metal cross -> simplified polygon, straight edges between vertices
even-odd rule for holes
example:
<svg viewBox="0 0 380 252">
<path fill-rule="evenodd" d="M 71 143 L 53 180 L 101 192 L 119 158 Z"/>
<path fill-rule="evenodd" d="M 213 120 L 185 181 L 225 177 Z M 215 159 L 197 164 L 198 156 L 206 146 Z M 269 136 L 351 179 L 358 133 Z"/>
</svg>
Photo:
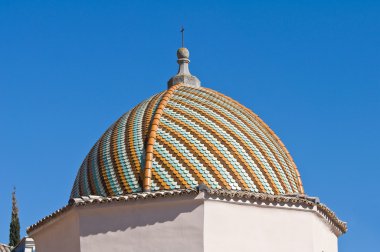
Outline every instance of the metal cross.
<svg viewBox="0 0 380 252">
<path fill-rule="evenodd" d="M 184 46 L 184 27 L 182 26 L 180 31 L 182 34 L 182 49 Z"/>
</svg>

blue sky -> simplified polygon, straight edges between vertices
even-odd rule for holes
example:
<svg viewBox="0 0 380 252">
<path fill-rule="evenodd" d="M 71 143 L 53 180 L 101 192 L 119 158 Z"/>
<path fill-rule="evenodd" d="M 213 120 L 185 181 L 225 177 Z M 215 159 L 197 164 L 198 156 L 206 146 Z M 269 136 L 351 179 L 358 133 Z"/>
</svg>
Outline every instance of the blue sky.
<svg viewBox="0 0 380 252">
<path fill-rule="evenodd" d="M 380 124 L 380 1 L 166 1 L 26 1 L 0 0 L 0 9 L 0 242 L 8 242 L 12 187 L 16 185 L 22 230 L 44 216 L 66 204 L 76 172 L 85 156 L 100 135 L 122 114 L 144 99 L 166 88 L 166 82 L 177 70 L 175 53 L 180 44 L 179 28 L 183 24 L 186 30 L 185 44 L 190 50 L 191 70 L 202 82 L 203 86 L 217 90 L 239 101 L 257 113 L 279 136 L 288 148 L 299 168 L 307 194 L 319 197 L 343 219 L 348 222 L 349 232 L 338 241 L 341 251 L 371 251 L 378 242 L 380 221 L 378 214 L 380 203 L 378 196 Z"/>
</svg>

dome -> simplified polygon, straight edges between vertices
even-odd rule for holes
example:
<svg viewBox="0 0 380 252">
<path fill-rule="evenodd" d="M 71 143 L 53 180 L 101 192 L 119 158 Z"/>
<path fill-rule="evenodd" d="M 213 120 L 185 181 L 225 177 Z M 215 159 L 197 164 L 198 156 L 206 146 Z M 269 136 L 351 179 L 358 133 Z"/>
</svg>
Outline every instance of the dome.
<svg viewBox="0 0 380 252">
<path fill-rule="evenodd" d="M 203 184 L 210 188 L 257 192 L 277 195 L 303 193 L 302 183 L 296 166 L 286 148 L 270 128 L 252 111 L 228 97 L 207 88 L 182 84 L 177 84 L 164 91 L 144 101 L 122 116 L 101 136 L 85 158 L 77 174 L 71 193 L 72 198 L 91 195 L 115 196 L 141 192 L 193 188 Z"/>
</svg>

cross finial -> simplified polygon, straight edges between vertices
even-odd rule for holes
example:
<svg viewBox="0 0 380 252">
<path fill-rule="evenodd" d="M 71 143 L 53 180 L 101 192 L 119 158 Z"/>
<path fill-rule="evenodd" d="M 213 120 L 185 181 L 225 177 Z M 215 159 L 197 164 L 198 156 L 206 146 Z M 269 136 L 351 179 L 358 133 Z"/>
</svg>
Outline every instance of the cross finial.
<svg viewBox="0 0 380 252">
<path fill-rule="evenodd" d="M 185 31 L 183 26 L 182 26 L 180 31 L 182 34 L 182 49 L 184 46 L 184 31 Z"/>
<path fill-rule="evenodd" d="M 180 31 L 182 34 L 182 47 L 177 50 L 177 63 L 179 64 L 179 68 L 177 74 L 171 78 L 168 82 L 168 88 L 170 88 L 175 85 L 180 84 L 184 84 L 196 87 L 200 87 L 200 83 L 199 79 L 195 76 L 191 75 L 190 71 L 189 70 L 189 66 L 188 66 L 190 62 L 189 57 L 189 51 L 184 45 L 184 28 L 182 25 Z"/>
</svg>

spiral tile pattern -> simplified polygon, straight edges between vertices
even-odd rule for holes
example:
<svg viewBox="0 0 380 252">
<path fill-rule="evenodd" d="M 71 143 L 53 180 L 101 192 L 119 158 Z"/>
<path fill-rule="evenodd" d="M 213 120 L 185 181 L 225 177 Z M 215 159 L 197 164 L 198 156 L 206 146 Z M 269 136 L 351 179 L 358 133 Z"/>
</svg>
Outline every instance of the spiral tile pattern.
<svg viewBox="0 0 380 252">
<path fill-rule="evenodd" d="M 296 166 L 286 148 L 270 128 L 254 113 L 237 102 L 215 91 L 201 87 L 197 88 L 184 85 L 177 85 L 144 101 L 125 114 L 110 127 L 97 142 L 84 160 L 77 174 L 71 194 L 71 198 L 90 195 L 115 196 L 141 192 L 146 186 L 152 191 L 194 188 L 203 183 L 212 189 L 225 189 L 267 193 L 277 195 L 299 193 L 303 193 L 302 183 Z M 153 118 L 157 121 L 152 126 Z M 144 179 L 149 173 L 149 180 Z M 146 180 L 149 184 L 144 186 Z"/>
</svg>

